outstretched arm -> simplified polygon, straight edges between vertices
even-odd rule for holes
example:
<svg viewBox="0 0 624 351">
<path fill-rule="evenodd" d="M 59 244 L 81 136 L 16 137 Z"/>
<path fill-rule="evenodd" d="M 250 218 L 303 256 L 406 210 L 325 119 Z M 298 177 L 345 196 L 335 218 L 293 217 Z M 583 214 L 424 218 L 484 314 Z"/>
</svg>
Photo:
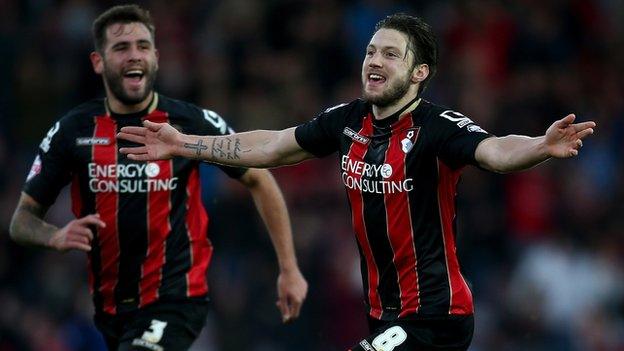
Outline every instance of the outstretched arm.
<svg viewBox="0 0 624 351">
<path fill-rule="evenodd" d="M 124 127 L 118 134 L 118 138 L 141 144 L 143 146 L 120 148 L 120 152 L 128 155 L 129 159 L 144 161 L 151 160 L 166 159 L 178 156 L 204 160 L 225 165 L 260 168 L 267 168 L 294 164 L 314 156 L 300 147 L 295 138 L 295 127 L 279 131 L 260 130 L 221 136 L 201 136 L 187 135 L 179 132 L 169 124 L 144 121 L 144 127 Z"/>
<path fill-rule="evenodd" d="M 93 238 L 93 233 L 89 226 L 105 227 L 105 223 L 99 218 L 99 215 L 89 215 L 82 218 L 70 221 L 67 225 L 62 228 L 58 228 L 44 221 L 43 218 L 47 210 L 26 193 L 22 194 L 12 218 L 10 226 L 10 234 L 12 239 L 21 244 L 41 246 L 61 251 L 66 251 L 72 249 L 76 249 L 84 251 L 90 251 L 91 247 L 90 243 Z"/>
<path fill-rule="evenodd" d="M 582 140 L 593 133 L 593 129 L 596 125 L 593 121 L 574 124 L 575 115 L 571 114 L 553 123 L 547 130 L 544 136 L 536 137 L 531 137 L 515 135 L 510 135 L 503 137 L 494 137 L 486 139 L 479 144 L 475 152 L 475 157 L 481 167 L 495 172 L 504 173 L 528 169 L 552 157 L 557 158 L 566 158 L 577 156 L 582 144 Z"/>
<path fill-rule="evenodd" d="M 283 322 L 288 322 L 298 317 L 303 303 L 307 294 L 308 285 L 300 271 L 298 266 L 294 248 L 291 227 L 287 209 L 283 196 L 275 180 L 268 170 L 250 169 L 239 179 L 248 189 L 252 195 L 256 206 L 267 228 L 278 259 L 280 273 L 277 282 L 278 299 L 276 304 L 282 315 Z"/>
</svg>

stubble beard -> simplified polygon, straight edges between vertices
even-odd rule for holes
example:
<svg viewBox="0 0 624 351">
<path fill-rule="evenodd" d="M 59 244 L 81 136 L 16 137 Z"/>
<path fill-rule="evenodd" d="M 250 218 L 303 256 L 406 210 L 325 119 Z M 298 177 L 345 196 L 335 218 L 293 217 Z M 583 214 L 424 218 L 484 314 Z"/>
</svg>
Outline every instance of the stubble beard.
<svg viewBox="0 0 624 351">
<path fill-rule="evenodd" d="M 123 75 L 121 72 L 117 72 L 105 65 L 105 69 L 103 73 L 103 76 L 112 95 L 124 105 L 135 105 L 141 103 L 149 96 L 153 89 L 156 77 L 156 69 L 154 64 L 147 67 L 144 73 L 145 84 L 142 92 L 131 94 L 127 92 L 123 85 Z"/>
<path fill-rule="evenodd" d="M 391 105 L 405 96 L 409 90 L 411 83 L 410 79 L 410 74 L 407 74 L 403 79 L 399 79 L 393 84 L 384 92 L 378 96 L 373 96 L 367 93 L 365 89 L 365 82 L 363 82 L 362 93 L 364 99 L 374 105 L 381 107 L 386 107 Z"/>
</svg>

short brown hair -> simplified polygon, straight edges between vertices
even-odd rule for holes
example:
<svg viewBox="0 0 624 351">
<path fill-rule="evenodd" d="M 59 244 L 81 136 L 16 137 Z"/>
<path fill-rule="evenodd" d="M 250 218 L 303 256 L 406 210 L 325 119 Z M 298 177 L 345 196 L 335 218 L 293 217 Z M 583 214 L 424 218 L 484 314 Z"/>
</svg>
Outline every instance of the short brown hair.
<svg viewBox="0 0 624 351">
<path fill-rule="evenodd" d="M 127 5 L 120 5 L 112 7 L 101 14 L 93 21 L 92 32 L 95 50 L 101 52 L 106 43 L 106 30 L 110 25 L 120 23 L 126 24 L 136 22 L 144 24 L 149 31 L 153 39 L 155 38 L 155 27 L 150 12 L 134 4 L 129 4 Z"/>
<path fill-rule="evenodd" d="M 429 75 L 419 86 L 419 94 L 423 91 L 430 80 L 435 74 L 437 69 L 438 55 L 438 49 L 436 39 L 430 26 L 419 17 L 408 15 L 404 13 L 398 13 L 389 16 L 378 22 L 375 27 L 375 32 L 381 29 L 393 29 L 408 35 L 408 49 L 412 51 L 415 59 L 412 68 L 419 64 L 427 64 L 429 67 Z"/>
</svg>

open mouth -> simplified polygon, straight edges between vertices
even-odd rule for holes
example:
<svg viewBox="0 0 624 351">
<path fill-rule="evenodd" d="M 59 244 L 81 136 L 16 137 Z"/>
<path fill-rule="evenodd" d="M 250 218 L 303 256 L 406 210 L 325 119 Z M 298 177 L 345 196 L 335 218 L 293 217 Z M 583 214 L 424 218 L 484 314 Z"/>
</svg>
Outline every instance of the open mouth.
<svg viewBox="0 0 624 351">
<path fill-rule="evenodd" d="M 144 76 L 144 71 L 140 69 L 133 69 L 127 71 L 123 74 L 124 78 L 128 79 L 133 83 L 140 83 Z"/>
<path fill-rule="evenodd" d="M 382 75 L 374 73 L 370 73 L 372 74 L 368 74 L 368 82 L 374 84 L 382 84 L 386 81 L 386 77 L 385 77 Z"/>
</svg>

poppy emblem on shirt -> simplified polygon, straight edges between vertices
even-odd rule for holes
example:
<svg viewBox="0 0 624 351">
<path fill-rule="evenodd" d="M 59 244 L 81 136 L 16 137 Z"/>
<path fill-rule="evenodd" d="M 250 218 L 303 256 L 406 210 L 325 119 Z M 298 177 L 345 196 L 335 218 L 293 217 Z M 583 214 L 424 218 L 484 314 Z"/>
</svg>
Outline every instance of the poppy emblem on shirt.
<svg viewBox="0 0 624 351">
<path fill-rule="evenodd" d="M 401 148 L 403 152 L 407 154 L 407 153 L 411 151 L 414 145 L 415 144 L 419 134 L 420 127 L 416 127 L 418 128 L 412 128 L 407 130 L 407 133 L 404 139 L 401 140 Z"/>
</svg>

